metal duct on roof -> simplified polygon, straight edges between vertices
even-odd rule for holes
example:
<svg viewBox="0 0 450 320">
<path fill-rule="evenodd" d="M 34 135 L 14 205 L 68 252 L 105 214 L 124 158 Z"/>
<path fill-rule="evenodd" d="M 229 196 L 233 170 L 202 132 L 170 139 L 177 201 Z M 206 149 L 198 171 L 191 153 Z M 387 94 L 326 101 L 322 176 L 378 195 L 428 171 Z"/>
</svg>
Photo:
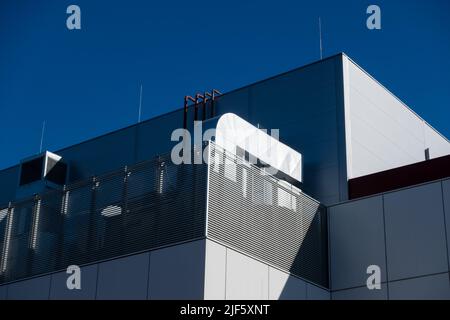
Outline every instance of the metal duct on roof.
<svg viewBox="0 0 450 320">
<path fill-rule="evenodd" d="M 296 180 L 302 183 L 302 155 L 298 152 L 269 135 L 267 133 L 251 124 L 243 119 L 232 113 L 226 113 L 218 119 L 216 127 L 216 144 L 220 146 L 229 152 L 236 154 L 237 147 L 241 148 L 270 166 L 286 174 Z"/>
</svg>

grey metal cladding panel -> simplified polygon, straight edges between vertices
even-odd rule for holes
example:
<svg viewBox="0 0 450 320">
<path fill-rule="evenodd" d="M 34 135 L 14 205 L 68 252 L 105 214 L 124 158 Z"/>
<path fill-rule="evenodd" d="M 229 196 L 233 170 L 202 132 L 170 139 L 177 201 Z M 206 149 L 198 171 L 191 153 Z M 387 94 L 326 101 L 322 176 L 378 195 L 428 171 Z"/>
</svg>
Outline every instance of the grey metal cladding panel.
<svg viewBox="0 0 450 320">
<path fill-rule="evenodd" d="M 304 191 L 309 195 L 318 200 L 325 205 L 335 204 L 339 202 L 339 186 L 337 182 L 339 177 L 339 169 L 338 165 L 326 167 L 318 168 L 313 165 L 304 164 L 303 168 L 304 172 L 303 176 L 304 182 Z"/>
<path fill-rule="evenodd" d="M 278 76 L 251 86 L 251 108 L 252 116 L 251 120 L 270 120 L 271 116 L 274 123 L 280 121 L 284 122 L 287 120 L 286 115 L 304 114 L 307 115 L 314 110 L 318 110 L 334 102 L 335 96 L 335 88 L 334 84 L 335 78 L 335 61 L 333 59 L 292 71 Z M 271 122 L 266 125 L 272 125 Z"/>
<path fill-rule="evenodd" d="M 331 121 L 332 128 L 327 126 L 327 130 L 320 130 L 327 116 L 335 113 L 336 103 L 335 68 L 333 59 L 319 64 L 313 65 L 278 76 L 269 80 L 258 83 L 250 87 L 251 116 L 249 121 L 255 124 L 259 123 L 265 128 L 279 128 L 281 138 L 284 134 L 283 130 L 291 125 L 292 134 L 297 134 L 297 141 L 306 144 L 316 135 L 321 136 L 325 134 L 332 136 L 336 134 L 336 121 Z M 295 141 L 286 141 L 290 144 L 297 142 Z"/>
<path fill-rule="evenodd" d="M 339 105 L 336 82 L 337 78 L 335 64 L 339 57 L 294 71 L 257 84 L 250 88 L 250 101 L 251 105 L 249 121 L 255 125 L 259 124 L 266 129 L 279 129 L 280 141 L 286 144 L 302 153 L 305 172 L 304 182 L 305 190 L 312 190 L 312 195 L 319 200 L 334 196 L 335 199 L 339 199 L 339 174 L 334 174 L 328 178 L 325 187 L 314 178 L 320 168 L 333 166 L 339 169 L 338 148 L 338 136 L 337 109 Z"/>
<path fill-rule="evenodd" d="M 442 205 L 442 194 L 440 182 L 438 182 L 389 193 L 384 196 L 388 273 L 389 281 L 424 275 L 444 272 L 448 270 L 444 217 Z"/>
<path fill-rule="evenodd" d="M 160 116 L 153 120 L 147 121 L 142 123 L 137 126 L 136 154 L 136 162 L 144 161 L 152 158 L 160 154 L 164 154 L 170 151 L 173 145 L 174 145 L 178 142 L 171 142 L 171 135 L 174 129 L 183 128 L 183 111 L 182 110 Z"/>
<path fill-rule="evenodd" d="M 445 299 L 446 300 L 450 299 L 450 282 L 448 273 L 441 274 L 391 282 L 389 284 L 389 298 L 392 300 L 441 300 Z"/>
<path fill-rule="evenodd" d="M 145 253 L 109 261 L 99 264 L 98 269 L 97 299 L 101 300 L 105 299 L 110 300 L 114 300 L 118 299 L 123 300 L 140 300 L 147 299 L 147 289 L 149 265 L 149 257 L 150 253 Z"/>
<path fill-rule="evenodd" d="M 299 141 L 298 136 L 300 135 L 293 133 L 289 132 L 285 140 L 283 137 L 286 131 L 280 130 L 280 135 L 284 143 L 288 144 L 290 146 L 297 145 L 298 147 L 293 149 L 297 150 L 303 155 L 302 161 L 306 164 L 308 164 L 317 168 L 325 167 L 333 165 L 338 165 L 338 146 L 336 143 L 337 136 L 331 136 L 317 139 L 315 142 L 307 141 Z"/>
<path fill-rule="evenodd" d="M 236 163 L 228 154 L 222 164 L 210 164 L 208 224 L 208 236 L 274 265 L 286 271 L 320 284 L 324 286 L 328 286 L 326 219 L 324 208 L 317 202 L 282 185 L 270 176 L 262 174 L 260 169 L 240 163 Z M 216 151 L 219 157 L 224 154 L 216 148 L 211 149 L 213 159 Z"/>
<path fill-rule="evenodd" d="M 135 163 L 134 151 L 135 145 L 135 127 L 131 127 L 77 145 L 61 150 L 58 154 L 63 157 L 65 161 L 69 164 L 69 183 L 90 177 L 103 174 L 121 168 L 121 167 Z"/>
<path fill-rule="evenodd" d="M 283 87 L 284 83 L 277 84 L 272 82 L 260 85 L 251 89 L 252 117 L 248 120 L 255 125 L 260 124 L 263 128 L 280 130 L 280 140 L 301 152 L 301 145 L 315 144 L 321 141 L 328 140 L 337 143 L 336 134 L 336 100 L 335 87 L 332 83 L 324 87 L 301 87 L 293 81 L 285 81 L 290 83 L 288 87 Z"/>
<path fill-rule="evenodd" d="M 444 205 L 446 222 L 447 240 L 447 244 L 448 254 L 450 258 L 450 179 L 448 179 L 443 181 L 442 182 L 443 201 Z M 450 269 L 450 264 L 449 266 L 449 271 Z"/>
<path fill-rule="evenodd" d="M 75 289 L 69 290 L 67 287 L 67 280 L 70 275 L 65 272 L 65 271 L 57 273 L 51 275 L 52 279 L 51 278 L 50 300 L 93 300 L 96 298 L 97 278 L 98 265 L 94 264 L 80 268 L 81 274 L 81 289 Z"/>
<path fill-rule="evenodd" d="M 227 113 L 233 113 L 241 117 L 241 118 L 249 120 L 250 96 L 250 88 L 244 88 L 239 90 L 226 94 L 218 98 L 214 107 L 216 115 L 221 115 Z"/>
<path fill-rule="evenodd" d="M 269 266 L 248 256 L 227 248 L 226 291 L 226 300 L 265 300 L 269 299 Z"/>
<path fill-rule="evenodd" d="M 302 130 L 306 131 L 304 126 L 311 127 L 312 124 L 308 124 L 308 120 L 316 125 L 320 125 L 320 119 L 325 117 L 335 109 L 336 105 L 336 97 L 334 79 L 331 77 L 331 82 L 320 86 L 314 86 L 310 83 L 306 84 L 302 83 L 299 79 L 292 78 L 290 79 L 279 79 L 269 82 L 257 85 L 251 88 L 251 114 L 250 121 L 253 123 L 257 122 L 262 124 L 266 128 L 282 128 L 286 125 L 291 124 L 298 124 L 298 131 Z M 307 132 L 309 138 L 313 132 Z M 336 121 L 332 124 L 336 127 Z"/>
<path fill-rule="evenodd" d="M 318 287 L 309 283 L 307 283 L 307 300 L 330 300 L 331 298 L 330 291 Z"/>
<path fill-rule="evenodd" d="M 0 171 L 0 206 L 7 205 L 9 202 L 14 200 L 15 198 L 16 189 L 18 185 L 19 175 L 19 166 L 15 166 L 10 168 Z"/>
<path fill-rule="evenodd" d="M 307 292 L 307 284 L 306 282 L 287 273 L 279 270 L 269 266 L 269 282 L 268 286 L 269 290 L 269 300 L 306 300 Z"/>
<path fill-rule="evenodd" d="M 368 276 L 366 272 L 369 265 L 378 265 L 381 269 L 381 282 L 386 281 L 386 267 L 382 196 L 373 197 L 354 201 L 334 206 L 329 208 L 330 252 L 331 282 L 332 290 L 336 290 L 350 288 L 365 285 Z"/>
<path fill-rule="evenodd" d="M 12 283 L 8 285 L 8 289 L 7 300 L 45 300 L 49 299 L 50 285 L 50 276 L 42 276 L 44 277 L 33 278 L 18 282 Z"/>
<path fill-rule="evenodd" d="M 366 287 L 367 286 L 355 288 L 331 292 L 332 300 L 388 300 L 387 290 L 388 291 L 386 283 L 382 283 L 380 291 L 376 289 L 370 290 Z"/>
<path fill-rule="evenodd" d="M 156 300 L 165 299 L 186 300 L 196 300 L 204 298 L 205 252 L 205 240 L 201 240 L 152 251 L 150 259 L 149 285 L 148 289 L 149 295 L 149 299 Z"/>
<path fill-rule="evenodd" d="M 7 298 L 7 285 L 4 285 L 0 286 L 0 300 L 6 300 Z"/>
</svg>

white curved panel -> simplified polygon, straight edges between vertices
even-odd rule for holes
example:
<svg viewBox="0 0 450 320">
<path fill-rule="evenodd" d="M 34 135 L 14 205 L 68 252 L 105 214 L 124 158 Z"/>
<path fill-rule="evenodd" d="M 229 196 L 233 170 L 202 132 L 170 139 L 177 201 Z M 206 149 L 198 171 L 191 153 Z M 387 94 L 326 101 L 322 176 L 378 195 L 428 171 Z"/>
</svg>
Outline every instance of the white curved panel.
<svg viewBox="0 0 450 320">
<path fill-rule="evenodd" d="M 216 130 L 216 143 L 223 148 L 231 153 L 236 154 L 236 147 L 240 147 L 267 164 L 280 171 L 301 182 L 302 180 L 302 167 L 301 165 L 302 157 L 300 153 L 289 147 L 236 115 L 232 113 L 226 113 L 218 119 Z"/>
</svg>

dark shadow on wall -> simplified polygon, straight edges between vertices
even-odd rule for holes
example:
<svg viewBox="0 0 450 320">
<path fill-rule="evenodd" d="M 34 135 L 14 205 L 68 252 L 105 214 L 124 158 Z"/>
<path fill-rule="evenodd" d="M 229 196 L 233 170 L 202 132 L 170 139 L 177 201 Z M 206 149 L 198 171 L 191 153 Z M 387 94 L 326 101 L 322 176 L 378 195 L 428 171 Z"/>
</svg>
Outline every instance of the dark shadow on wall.
<svg viewBox="0 0 450 320">
<path fill-rule="evenodd" d="M 302 280 L 303 279 L 326 288 L 330 287 L 329 286 L 328 259 L 328 242 L 327 221 L 326 208 L 322 207 L 318 207 L 304 237 L 301 245 L 297 253 L 290 269 L 290 273 L 294 275 L 289 277 L 279 297 L 280 300 L 293 299 L 298 299 L 302 296 L 299 290 L 303 290 L 304 286 L 305 300 L 307 297 L 306 291 L 307 282 Z M 301 279 L 294 276 L 300 277 Z"/>
</svg>

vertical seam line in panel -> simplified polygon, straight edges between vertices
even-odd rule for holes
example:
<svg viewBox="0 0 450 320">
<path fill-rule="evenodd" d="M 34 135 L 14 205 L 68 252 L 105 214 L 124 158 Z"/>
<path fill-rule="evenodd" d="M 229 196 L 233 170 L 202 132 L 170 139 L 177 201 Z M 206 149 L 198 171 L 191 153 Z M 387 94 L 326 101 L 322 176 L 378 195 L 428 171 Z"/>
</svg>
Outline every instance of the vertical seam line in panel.
<svg viewBox="0 0 450 320">
<path fill-rule="evenodd" d="M 225 288 L 224 296 L 224 300 L 227 300 L 227 263 L 228 249 L 229 248 L 225 247 L 225 283 L 224 290 Z"/>
<path fill-rule="evenodd" d="M 269 265 L 266 264 L 268 271 L 267 276 L 268 284 L 267 299 L 268 301 L 270 298 L 270 269 Z"/>
<path fill-rule="evenodd" d="M 49 277 L 50 278 L 49 281 L 48 297 L 48 300 L 50 300 L 51 292 L 52 282 L 54 274 L 50 274 Z"/>
<path fill-rule="evenodd" d="M 98 287 L 99 277 L 100 269 L 100 265 L 98 262 L 96 265 L 97 272 L 96 275 L 96 282 L 95 295 L 94 300 L 97 300 L 98 296 Z"/>
<path fill-rule="evenodd" d="M 309 294 L 308 296 L 309 289 L 309 283 L 306 283 L 305 281 L 305 300 L 309 300 L 308 299 Z"/>
<path fill-rule="evenodd" d="M 328 286 L 331 293 L 332 287 L 331 267 L 332 262 L 331 257 L 331 240 L 330 242 L 331 234 L 330 230 L 331 226 L 331 219 L 330 208 L 326 208 L 327 215 L 327 230 L 328 254 L 328 272 L 329 284 Z"/>
<path fill-rule="evenodd" d="M 387 295 L 386 293 L 387 299 L 388 300 L 390 300 L 389 285 L 389 280 L 388 265 L 387 246 L 386 226 L 385 211 L 385 204 L 384 195 L 381 196 L 382 200 L 382 204 L 383 220 L 384 243 L 385 255 L 385 259 L 386 279 L 386 287 Z"/>
<path fill-rule="evenodd" d="M 150 267 L 151 259 L 150 261 L 151 257 L 151 251 L 149 251 L 148 254 L 149 255 L 148 260 L 147 278 L 147 293 L 146 298 L 148 301 L 150 297 L 149 295 L 150 289 L 149 291 L 150 275 Z"/>
<path fill-rule="evenodd" d="M 444 194 L 443 190 L 444 186 L 443 185 L 443 181 L 440 182 L 441 190 L 441 196 L 443 212 L 444 224 L 445 243 L 446 248 L 447 264 L 447 270 L 450 270 L 450 262 L 449 256 L 448 239 L 447 230 L 446 211 L 444 199 Z"/>
</svg>

